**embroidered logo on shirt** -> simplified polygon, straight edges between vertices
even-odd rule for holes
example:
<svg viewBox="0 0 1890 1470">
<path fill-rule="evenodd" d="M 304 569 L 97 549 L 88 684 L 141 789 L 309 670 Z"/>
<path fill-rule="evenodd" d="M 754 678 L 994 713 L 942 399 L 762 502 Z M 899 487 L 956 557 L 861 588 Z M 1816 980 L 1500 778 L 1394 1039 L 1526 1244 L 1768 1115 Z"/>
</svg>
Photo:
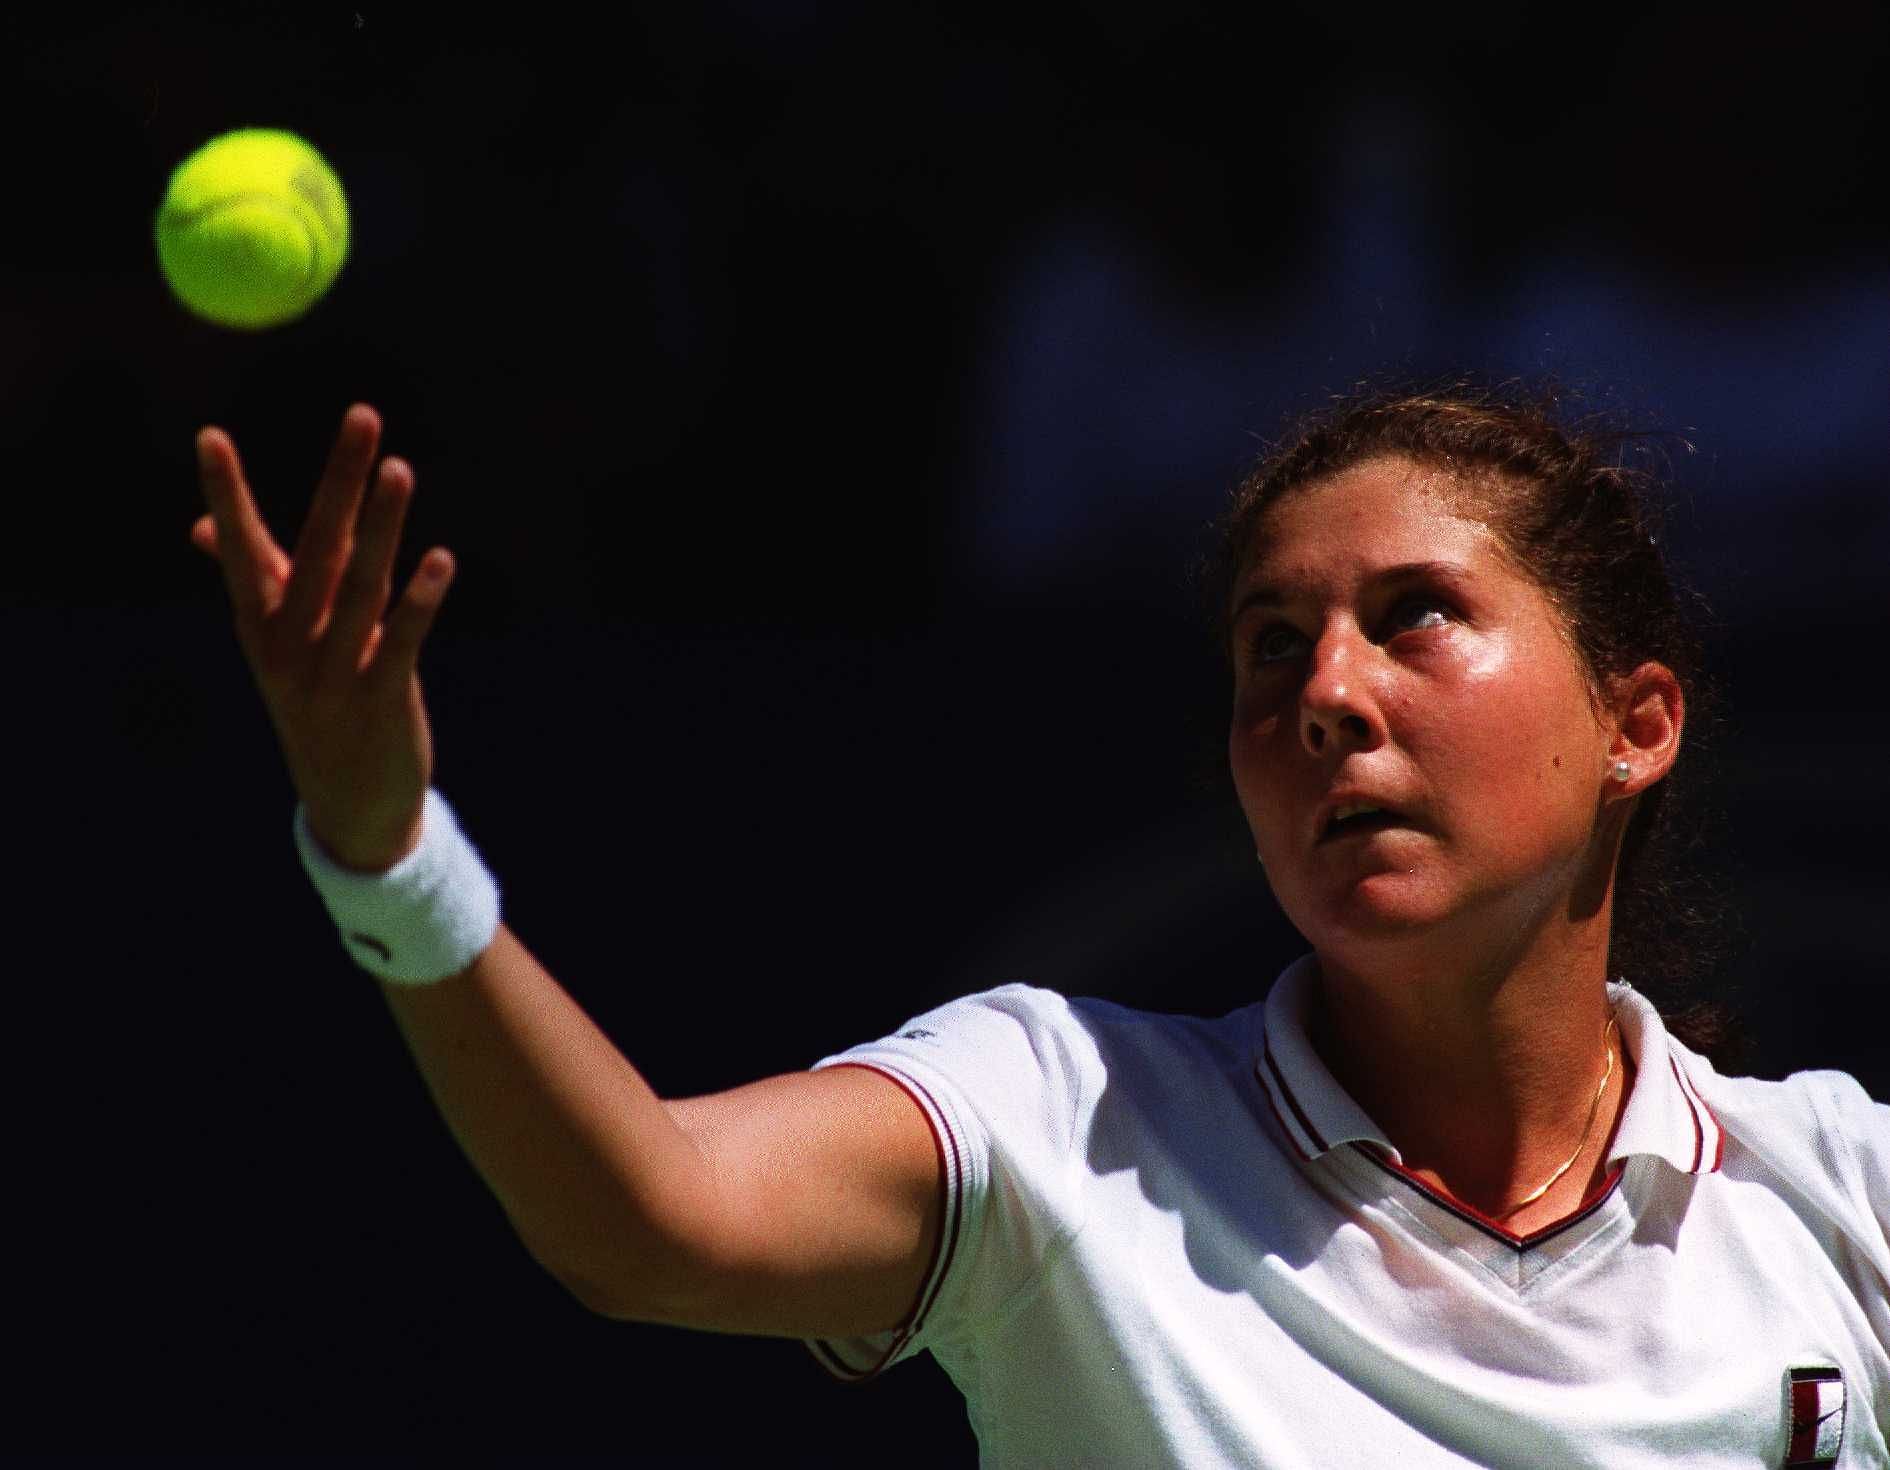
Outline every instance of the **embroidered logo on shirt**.
<svg viewBox="0 0 1890 1470">
<path fill-rule="evenodd" d="M 898 1034 L 899 1039 L 929 1040 L 935 1038 L 936 1033 L 922 1028 L 915 1028 Z"/>
<path fill-rule="evenodd" d="M 1786 1382 L 1786 1403 L 1790 1433 L 1784 1470 L 1815 1470 L 1836 1465 L 1843 1440 L 1846 1394 L 1841 1368 L 1828 1365 L 1789 1367 Z"/>
</svg>

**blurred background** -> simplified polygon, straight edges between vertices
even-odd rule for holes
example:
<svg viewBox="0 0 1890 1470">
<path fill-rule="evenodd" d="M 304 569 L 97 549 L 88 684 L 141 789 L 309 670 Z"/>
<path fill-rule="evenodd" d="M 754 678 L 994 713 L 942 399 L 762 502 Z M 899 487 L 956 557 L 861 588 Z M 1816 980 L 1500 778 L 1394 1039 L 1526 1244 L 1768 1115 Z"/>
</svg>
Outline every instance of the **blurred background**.
<svg viewBox="0 0 1890 1470">
<path fill-rule="evenodd" d="M 368 401 L 418 478 L 395 585 L 436 545 L 460 566 L 421 663 L 443 790 L 501 884 L 506 920 L 666 1098 L 803 1068 L 949 998 L 1012 981 L 1206 1016 L 1256 1001 L 1304 946 L 1271 901 L 1225 771 L 1226 673 L 1194 621 L 1185 572 L 1235 481 L 1287 417 L 1375 373 L 1557 376 L 1687 442 L 1667 545 L 1717 613 L 1709 651 L 1729 695 L 1721 858 L 1749 930 L 1723 977 L 1759 1041 L 1756 1075 L 1837 1067 L 1890 1099 L 1885 1036 L 1890 333 L 1882 6 L 1814 5 L 1750 14 L 1657 5 L 1375 15 L 1349 7 L 1083 3 L 1009 9 L 713 0 L 609 9 L 390 7 L 350 4 L 17 8 L 0 20 L 9 228 L 0 233 L 0 445 L 10 483 L 0 598 L 12 791 L 15 1320 L 26 1366 L 5 1440 L 14 1450 L 418 1460 L 975 1462 L 963 1401 L 928 1357 L 847 1389 L 795 1342 L 610 1323 L 586 1313 L 529 1260 L 432 1106 L 372 979 L 351 965 L 292 847 L 293 790 L 234 636 L 221 572 L 186 540 L 201 503 L 191 438 L 210 422 L 232 434 L 275 535 L 291 546 L 346 406 Z M 337 286 L 297 324 L 245 335 L 188 316 L 159 277 L 150 226 L 170 171 L 204 140 L 237 126 L 288 127 L 323 151 L 349 191 L 354 244 Z"/>
</svg>

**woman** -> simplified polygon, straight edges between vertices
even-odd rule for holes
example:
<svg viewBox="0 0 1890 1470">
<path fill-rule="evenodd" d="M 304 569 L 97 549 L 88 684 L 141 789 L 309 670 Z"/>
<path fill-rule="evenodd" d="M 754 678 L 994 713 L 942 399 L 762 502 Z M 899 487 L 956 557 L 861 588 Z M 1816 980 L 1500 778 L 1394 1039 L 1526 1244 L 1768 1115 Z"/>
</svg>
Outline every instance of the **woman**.
<svg viewBox="0 0 1890 1470">
<path fill-rule="evenodd" d="M 1308 426 L 1239 487 L 1210 570 L 1232 671 L 1231 774 L 1269 885 L 1309 946 L 1260 1001 L 1215 1020 L 1155 1014 L 1015 983 L 961 998 L 800 1072 L 704 1098 L 661 1100 L 497 918 L 497 889 L 429 782 L 431 752 L 414 662 L 444 584 L 419 578 L 380 631 L 410 469 L 388 460 L 357 553 L 351 530 L 379 429 L 371 409 L 352 410 L 294 563 L 267 540 L 225 435 L 200 435 L 211 512 L 193 536 L 225 564 L 242 639 L 291 758 L 301 853 L 358 962 L 375 974 L 445 1116 L 534 1255 L 591 1308 L 614 1318 L 802 1338 L 835 1376 L 859 1382 L 926 1348 L 964 1391 L 984 1462 L 995 1465 L 1890 1464 L 1890 1112 L 1842 1072 L 1803 1072 L 1778 1083 L 1725 1075 L 1636 989 L 1612 924 L 1625 869 L 1640 858 L 1682 749 L 1697 660 L 1631 474 L 1528 402 L 1464 392 L 1354 398 Z M 1710 1050 L 1712 1015 L 1694 1012 L 1684 1029 Z"/>
</svg>

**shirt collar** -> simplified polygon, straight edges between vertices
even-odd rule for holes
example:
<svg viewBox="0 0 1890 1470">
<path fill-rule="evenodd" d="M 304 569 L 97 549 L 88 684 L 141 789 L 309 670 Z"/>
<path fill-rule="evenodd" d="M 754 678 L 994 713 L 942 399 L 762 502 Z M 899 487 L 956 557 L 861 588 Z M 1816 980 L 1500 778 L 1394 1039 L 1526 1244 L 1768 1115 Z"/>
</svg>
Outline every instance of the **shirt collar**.
<svg viewBox="0 0 1890 1470">
<path fill-rule="evenodd" d="M 1624 1046 L 1636 1063 L 1636 1076 L 1610 1150 L 1608 1164 L 1639 1154 L 1654 1154 L 1682 1173 L 1697 1174 L 1719 1170 L 1723 1151 L 1723 1132 L 1693 1081 L 1699 1069 L 1711 1066 L 1669 1035 L 1656 1008 L 1624 981 L 1607 983 L 1608 998 L 1615 1006 Z M 1307 1039 L 1308 1006 L 1318 981 L 1316 955 L 1308 953 L 1288 966 L 1279 976 L 1264 1004 L 1262 1030 L 1254 1045 L 1254 1070 L 1281 1124 L 1302 1159 L 1315 1160 L 1344 1142 L 1372 1142 L 1402 1166 L 1401 1154 L 1330 1073 Z"/>
</svg>

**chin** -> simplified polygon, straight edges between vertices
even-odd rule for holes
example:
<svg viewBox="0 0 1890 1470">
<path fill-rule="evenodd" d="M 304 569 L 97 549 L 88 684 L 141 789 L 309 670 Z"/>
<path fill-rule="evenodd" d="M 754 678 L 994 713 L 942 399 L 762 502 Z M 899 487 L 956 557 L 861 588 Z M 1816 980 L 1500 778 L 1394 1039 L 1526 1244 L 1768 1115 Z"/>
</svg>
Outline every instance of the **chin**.
<svg viewBox="0 0 1890 1470">
<path fill-rule="evenodd" d="M 1354 878 L 1310 893 L 1302 893 L 1295 904 L 1283 907 L 1302 935 L 1317 946 L 1329 942 L 1342 947 L 1348 939 L 1406 937 L 1432 930 L 1452 917 L 1460 906 L 1417 873 L 1389 871 Z"/>
</svg>

